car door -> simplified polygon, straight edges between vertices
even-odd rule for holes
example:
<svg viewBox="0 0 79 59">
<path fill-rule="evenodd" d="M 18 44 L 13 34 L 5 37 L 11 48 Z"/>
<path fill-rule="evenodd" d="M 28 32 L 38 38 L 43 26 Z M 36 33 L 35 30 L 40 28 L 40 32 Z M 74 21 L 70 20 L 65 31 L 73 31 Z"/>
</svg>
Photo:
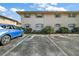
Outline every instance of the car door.
<svg viewBox="0 0 79 59">
<path fill-rule="evenodd" d="M 12 25 L 8 25 L 7 24 L 6 29 L 8 29 L 8 32 L 13 38 L 17 36 L 16 32 Z"/>
<path fill-rule="evenodd" d="M 15 31 L 16 36 L 21 36 L 22 35 L 22 31 L 18 28 L 15 26 L 13 26 L 13 27 Z"/>
</svg>

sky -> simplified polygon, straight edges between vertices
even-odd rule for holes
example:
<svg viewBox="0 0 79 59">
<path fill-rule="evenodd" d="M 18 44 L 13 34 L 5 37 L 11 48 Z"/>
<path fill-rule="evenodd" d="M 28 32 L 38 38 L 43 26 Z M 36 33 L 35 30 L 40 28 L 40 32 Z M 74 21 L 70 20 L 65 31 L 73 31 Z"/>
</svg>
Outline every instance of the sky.
<svg viewBox="0 0 79 59">
<path fill-rule="evenodd" d="M 21 19 L 20 15 L 15 12 L 18 11 L 79 11 L 79 3 L 0 3 L 0 15 L 1 15 L 14 19 L 18 21 L 22 20 Z"/>
</svg>

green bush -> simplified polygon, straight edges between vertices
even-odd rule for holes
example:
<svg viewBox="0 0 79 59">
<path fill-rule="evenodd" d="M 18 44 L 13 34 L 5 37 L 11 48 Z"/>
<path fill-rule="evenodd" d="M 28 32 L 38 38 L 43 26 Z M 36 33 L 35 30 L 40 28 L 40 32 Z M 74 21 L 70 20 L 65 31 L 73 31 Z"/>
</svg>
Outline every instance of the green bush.
<svg viewBox="0 0 79 59">
<path fill-rule="evenodd" d="M 38 31 L 34 30 L 33 29 L 32 34 L 42 34 L 41 31 Z"/>
<path fill-rule="evenodd" d="M 26 28 L 25 34 L 26 33 L 31 33 L 32 32 L 32 28 Z"/>
<path fill-rule="evenodd" d="M 68 33 L 69 31 L 69 29 L 65 27 L 62 27 L 59 29 L 60 33 Z"/>
<path fill-rule="evenodd" d="M 54 30 L 51 26 L 47 26 L 43 29 L 42 29 L 41 33 L 46 34 L 51 34 L 55 31 Z"/>
<path fill-rule="evenodd" d="M 32 32 L 32 28 L 28 28 L 18 27 L 19 26 L 15 27 L 20 30 L 23 30 L 25 34 L 26 33 L 31 33 Z"/>
<path fill-rule="evenodd" d="M 71 32 L 74 33 L 79 33 L 79 27 L 76 27 L 72 29 Z"/>
</svg>

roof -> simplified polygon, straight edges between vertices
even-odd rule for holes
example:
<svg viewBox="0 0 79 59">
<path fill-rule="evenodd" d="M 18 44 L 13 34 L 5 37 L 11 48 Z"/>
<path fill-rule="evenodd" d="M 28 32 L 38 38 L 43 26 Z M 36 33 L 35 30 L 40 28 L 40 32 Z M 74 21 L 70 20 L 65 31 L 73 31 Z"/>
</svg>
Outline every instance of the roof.
<svg viewBox="0 0 79 59">
<path fill-rule="evenodd" d="M 6 18 L 4 19 L 10 20 L 15 22 L 19 22 L 15 20 L 5 16 L 0 15 L 1 18 Z"/>
<path fill-rule="evenodd" d="M 45 14 L 51 14 L 62 13 L 60 14 L 65 13 L 63 14 L 74 13 L 79 14 L 79 11 L 16 11 L 17 13 L 21 15 L 24 14 L 28 13 L 31 14 L 36 14 L 40 13 Z"/>
</svg>

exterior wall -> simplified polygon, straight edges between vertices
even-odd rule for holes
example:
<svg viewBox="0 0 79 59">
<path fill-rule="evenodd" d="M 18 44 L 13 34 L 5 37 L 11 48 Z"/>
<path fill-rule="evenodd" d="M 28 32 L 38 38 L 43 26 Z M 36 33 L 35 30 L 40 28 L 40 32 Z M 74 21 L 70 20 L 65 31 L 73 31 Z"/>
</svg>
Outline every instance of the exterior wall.
<svg viewBox="0 0 79 59">
<path fill-rule="evenodd" d="M 42 18 L 36 18 L 36 16 L 35 15 L 31 15 L 31 17 L 29 18 L 22 18 L 22 25 L 24 28 L 24 24 L 31 24 L 31 29 L 32 27 L 35 31 L 36 27 L 35 29 L 35 24 L 42 23 L 40 24 L 44 24 L 44 19 Z"/>
<path fill-rule="evenodd" d="M 55 27 L 55 24 L 61 24 L 62 27 L 68 27 L 68 24 L 76 24 L 77 27 L 79 26 L 79 14 L 76 15 L 76 17 L 68 17 L 68 14 L 61 14 L 61 17 L 58 17 L 56 18 L 54 14 L 44 14 L 44 16 L 42 18 L 38 18 L 35 16 L 35 14 L 32 14 L 30 18 L 24 18 L 24 17 L 22 17 L 22 20 L 21 21 L 22 21 L 22 25 L 24 27 L 24 24 L 31 24 L 31 27 L 32 29 L 36 30 L 36 28 L 35 28 L 35 24 L 41 23 L 41 24 L 44 24 L 44 28 L 45 26 L 52 26 L 52 27 Z M 23 16 L 23 15 L 22 16 Z"/>
<path fill-rule="evenodd" d="M 0 23 L 7 24 L 17 25 L 17 22 L 13 21 L 0 17 Z"/>
</svg>

